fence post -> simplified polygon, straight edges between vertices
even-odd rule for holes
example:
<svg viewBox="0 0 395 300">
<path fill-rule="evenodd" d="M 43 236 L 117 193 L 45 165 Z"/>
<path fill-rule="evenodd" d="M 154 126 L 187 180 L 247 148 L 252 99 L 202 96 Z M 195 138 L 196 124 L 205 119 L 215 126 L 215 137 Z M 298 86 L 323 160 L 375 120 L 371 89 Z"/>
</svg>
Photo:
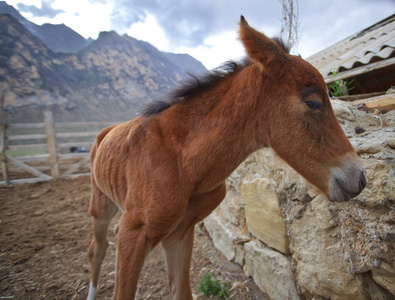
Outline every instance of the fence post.
<svg viewBox="0 0 395 300">
<path fill-rule="evenodd" d="M 44 111 L 45 131 L 46 131 L 48 150 L 49 154 L 49 158 L 51 169 L 51 174 L 53 179 L 55 179 L 59 178 L 59 168 L 57 156 L 56 146 L 56 142 L 54 129 L 53 116 L 51 111 Z"/>
<path fill-rule="evenodd" d="M 6 147 L 5 143 L 6 139 L 6 125 L 4 113 L 4 109 L 5 91 L 3 91 L 1 96 L 0 97 L 0 158 L 4 182 L 7 187 L 9 186 L 9 178 L 7 162 L 6 151 Z"/>
</svg>

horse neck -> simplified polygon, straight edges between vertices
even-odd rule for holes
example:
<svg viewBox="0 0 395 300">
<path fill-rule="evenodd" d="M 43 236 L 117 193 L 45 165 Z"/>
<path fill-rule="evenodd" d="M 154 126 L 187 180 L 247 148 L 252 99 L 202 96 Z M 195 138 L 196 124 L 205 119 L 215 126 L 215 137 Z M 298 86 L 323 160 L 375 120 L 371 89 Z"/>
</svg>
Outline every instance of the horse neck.
<svg viewBox="0 0 395 300">
<path fill-rule="evenodd" d="M 170 110 L 166 118 L 170 118 L 177 127 L 178 138 L 184 146 L 181 151 L 186 162 L 190 168 L 197 169 L 198 173 L 204 174 L 214 168 L 226 178 L 251 153 L 264 146 L 257 137 L 258 115 L 256 103 L 259 95 L 254 88 L 254 83 L 244 74 L 249 70 L 244 70 L 225 79 L 216 87 L 205 93 L 198 99 L 187 100 Z"/>
</svg>

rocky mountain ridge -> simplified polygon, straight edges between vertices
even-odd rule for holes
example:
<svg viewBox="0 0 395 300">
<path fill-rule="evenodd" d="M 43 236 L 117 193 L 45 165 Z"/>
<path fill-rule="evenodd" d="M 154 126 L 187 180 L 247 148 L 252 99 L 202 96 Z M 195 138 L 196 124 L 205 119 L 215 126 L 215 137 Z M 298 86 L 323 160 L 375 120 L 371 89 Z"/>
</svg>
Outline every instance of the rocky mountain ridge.
<svg viewBox="0 0 395 300">
<path fill-rule="evenodd" d="M 57 53 L 50 49 L 17 20 L 8 14 L 0 14 L 0 88 L 5 94 L 5 108 L 7 121 L 18 122 L 42 121 L 42 109 L 51 108 L 57 121 L 93 121 L 97 120 L 120 121 L 133 118 L 147 102 L 162 97 L 187 76 L 186 72 L 201 73 L 206 70 L 201 63 L 189 56 L 164 53 L 149 44 L 126 35 L 121 36 L 114 32 L 102 32 L 97 39 L 76 53 Z"/>
<path fill-rule="evenodd" d="M 83 48 L 89 45 L 93 40 L 91 39 L 86 39 L 76 32 L 70 28 L 63 24 L 57 24 L 57 25 L 46 23 L 40 26 L 34 23 L 29 21 L 22 16 L 14 7 L 9 5 L 4 1 L 0 1 L 0 14 L 8 14 L 17 20 L 29 31 L 35 36 L 39 38 L 48 48 L 55 52 L 72 53 L 76 53 Z"/>
</svg>

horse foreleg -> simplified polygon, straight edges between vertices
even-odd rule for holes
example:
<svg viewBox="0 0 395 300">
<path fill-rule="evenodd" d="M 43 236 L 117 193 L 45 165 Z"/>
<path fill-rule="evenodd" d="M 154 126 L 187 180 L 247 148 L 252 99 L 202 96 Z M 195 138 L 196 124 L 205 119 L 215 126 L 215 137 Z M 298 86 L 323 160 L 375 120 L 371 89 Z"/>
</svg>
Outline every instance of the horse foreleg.
<svg viewBox="0 0 395 300">
<path fill-rule="evenodd" d="M 114 299 L 120 300 L 127 299 L 134 299 L 136 292 L 139 276 L 146 257 L 152 248 L 151 242 L 147 239 L 145 226 L 142 223 L 138 224 L 137 221 L 132 219 L 132 217 L 125 211 L 119 223 L 119 229 L 117 239 L 117 261 L 116 280 L 114 292 Z"/>
<path fill-rule="evenodd" d="M 173 300 L 192 299 L 189 274 L 190 270 L 190 264 L 192 255 L 194 236 L 194 228 L 196 223 L 202 220 L 206 217 L 218 206 L 225 196 L 226 192 L 226 184 L 222 183 L 212 190 L 206 193 L 200 193 L 191 196 L 185 215 L 182 221 L 173 232 L 162 241 L 162 245 L 165 251 L 166 257 L 171 298 Z"/>
<path fill-rule="evenodd" d="M 192 299 L 192 294 L 190 284 L 190 267 L 194 238 L 194 225 L 185 232 L 185 229 L 181 227 L 175 231 L 162 242 L 162 245 L 165 251 L 170 292 L 171 299 L 176 300 L 187 299 Z"/>
</svg>

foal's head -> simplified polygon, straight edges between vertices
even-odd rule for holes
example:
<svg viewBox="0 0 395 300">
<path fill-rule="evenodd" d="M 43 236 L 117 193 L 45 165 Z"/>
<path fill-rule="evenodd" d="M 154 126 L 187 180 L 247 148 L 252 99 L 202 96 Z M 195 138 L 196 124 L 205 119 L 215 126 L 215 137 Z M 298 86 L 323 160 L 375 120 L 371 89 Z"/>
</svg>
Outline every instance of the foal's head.
<svg viewBox="0 0 395 300">
<path fill-rule="evenodd" d="M 257 111 L 259 123 L 258 127 L 261 131 L 264 142 L 272 147 L 276 152 L 280 156 L 302 175 L 327 195 L 330 201 L 346 201 L 360 193 L 366 185 L 364 174 L 356 153 L 341 128 L 331 106 L 326 85 L 323 78 L 315 68 L 299 56 L 290 55 L 285 47 L 252 28 L 248 24 L 242 16 L 240 24 L 240 37 L 244 45 L 251 63 L 244 71 L 254 83 L 253 85 L 257 90 L 253 92 L 260 97 Z"/>
</svg>

